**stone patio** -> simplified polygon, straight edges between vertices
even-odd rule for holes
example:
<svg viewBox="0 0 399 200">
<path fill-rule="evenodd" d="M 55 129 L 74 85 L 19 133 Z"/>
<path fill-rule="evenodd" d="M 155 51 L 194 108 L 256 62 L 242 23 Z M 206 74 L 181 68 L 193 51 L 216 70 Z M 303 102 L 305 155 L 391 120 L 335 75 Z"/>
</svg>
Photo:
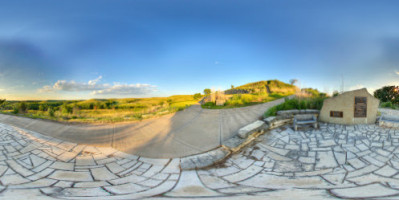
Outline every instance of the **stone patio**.
<svg viewBox="0 0 399 200">
<path fill-rule="evenodd" d="M 143 198 L 162 199 L 188 198 L 253 199 L 341 199 L 399 199 L 399 129 L 382 128 L 375 125 L 361 125 L 349 126 L 329 124 L 320 124 L 320 129 L 310 129 L 294 132 L 290 126 L 281 127 L 259 137 L 257 143 L 241 152 L 230 157 L 225 163 L 208 169 L 180 171 L 180 158 L 168 159 L 151 159 L 123 153 L 112 148 L 96 147 L 76 144 L 59 140 L 30 131 L 16 128 L 8 125 L 0 124 L 0 199 L 139 199 Z"/>
</svg>

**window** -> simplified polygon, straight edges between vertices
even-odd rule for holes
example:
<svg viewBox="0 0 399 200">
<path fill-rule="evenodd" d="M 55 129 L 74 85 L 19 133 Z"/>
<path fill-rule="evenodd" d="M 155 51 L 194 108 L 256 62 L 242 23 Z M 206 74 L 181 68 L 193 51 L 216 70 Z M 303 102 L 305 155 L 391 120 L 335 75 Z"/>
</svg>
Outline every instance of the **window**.
<svg viewBox="0 0 399 200">
<path fill-rule="evenodd" d="M 330 117 L 341 118 L 343 118 L 343 112 L 341 111 L 330 111 Z"/>
</svg>

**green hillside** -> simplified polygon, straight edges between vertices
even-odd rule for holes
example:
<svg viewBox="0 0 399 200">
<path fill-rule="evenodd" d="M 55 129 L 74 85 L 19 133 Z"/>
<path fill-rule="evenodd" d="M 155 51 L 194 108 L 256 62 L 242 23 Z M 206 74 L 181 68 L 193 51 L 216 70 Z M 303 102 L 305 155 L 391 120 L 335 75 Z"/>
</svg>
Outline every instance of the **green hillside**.
<svg viewBox="0 0 399 200">
<path fill-rule="evenodd" d="M 288 84 L 278 80 L 268 80 L 266 81 L 261 81 L 249 83 L 224 91 L 224 94 L 219 95 L 222 100 L 218 100 L 219 104 L 216 103 L 216 96 L 214 99 L 210 98 L 206 99 L 204 104 L 202 104 L 202 108 L 213 109 L 219 109 L 241 107 L 259 104 L 271 101 L 288 96 L 295 94 L 298 89 L 295 85 Z"/>
<path fill-rule="evenodd" d="M 268 80 L 266 81 L 261 81 L 249 83 L 236 87 L 233 88 L 225 91 L 226 94 L 250 93 L 269 93 L 269 94 L 273 93 L 288 94 L 292 94 L 296 92 L 298 88 L 296 86 L 277 80 Z"/>
</svg>

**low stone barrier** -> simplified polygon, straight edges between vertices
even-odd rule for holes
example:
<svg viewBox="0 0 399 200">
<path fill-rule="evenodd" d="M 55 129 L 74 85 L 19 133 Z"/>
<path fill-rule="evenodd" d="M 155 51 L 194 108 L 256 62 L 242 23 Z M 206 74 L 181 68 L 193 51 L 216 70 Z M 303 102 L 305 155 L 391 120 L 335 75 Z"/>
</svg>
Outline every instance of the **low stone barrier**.
<svg viewBox="0 0 399 200">
<path fill-rule="evenodd" d="M 185 157 L 181 158 L 181 161 L 180 166 L 182 170 L 186 170 L 203 168 L 216 164 L 216 163 L 221 161 L 228 156 L 231 152 L 228 148 L 222 146 L 213 150 L 203 153 L 195 155 Z"/>
<path fill-rule="evenodd" d="M 211 166 L 224 160 L 233 153 L 239 152 L 243 148 L 251 143 L 260 135 L 264 133 L 269 130 L 274 129 L 287 124 L 292 124 L 294 115 L 299 114 L 313 114 L 318 115 L 320 111 L 316 110 L 288 110 L 286 111 L 279 111 L 276 116 L 267 117 L 262 120 L 258 120 L 243 127 L 239 130 L 237 135 L 225 141 L 223 145 L 213 150 L 203 153 L 195 155 L 185 157 L 181 158 L 180 166 L 182 170 L 186 170 L 195 169 L 205 168 Z"/>
<path fill-rule="evenodd" d="M 265 122 L 261 120 L 258 120 L 254 122 L 245 126 L 238 130 L 238 136 L 243 139 L 248 137 L 248 135 L 266 128 L 265 126 Z"/>
</svg>

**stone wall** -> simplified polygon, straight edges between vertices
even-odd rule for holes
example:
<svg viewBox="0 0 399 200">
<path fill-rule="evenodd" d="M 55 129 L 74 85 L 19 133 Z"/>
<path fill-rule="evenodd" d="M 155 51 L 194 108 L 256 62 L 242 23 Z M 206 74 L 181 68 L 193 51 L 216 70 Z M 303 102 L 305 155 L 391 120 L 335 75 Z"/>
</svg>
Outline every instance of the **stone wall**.
<svg viewBox="0 0 399 200">
<path fill-rule="evenodd" d="M 325 100 L 319 116 L 319 120 L 323 122 L 331 123 L 344 124 L 371 124 L 375 123 L 379 104 L 379 100 L 368 93 L 367 89 L 363 88 L 363 89 L 345 92 L 335 97 L 332 97 Z M 366 97 L 367 101 L 367 111 L 366 117 L 355 117 L 355 97 Z M 331 111 L 342 112 L 343 116 L 341 117 L 331 117 L 330 114 Z"/>
</svg>

